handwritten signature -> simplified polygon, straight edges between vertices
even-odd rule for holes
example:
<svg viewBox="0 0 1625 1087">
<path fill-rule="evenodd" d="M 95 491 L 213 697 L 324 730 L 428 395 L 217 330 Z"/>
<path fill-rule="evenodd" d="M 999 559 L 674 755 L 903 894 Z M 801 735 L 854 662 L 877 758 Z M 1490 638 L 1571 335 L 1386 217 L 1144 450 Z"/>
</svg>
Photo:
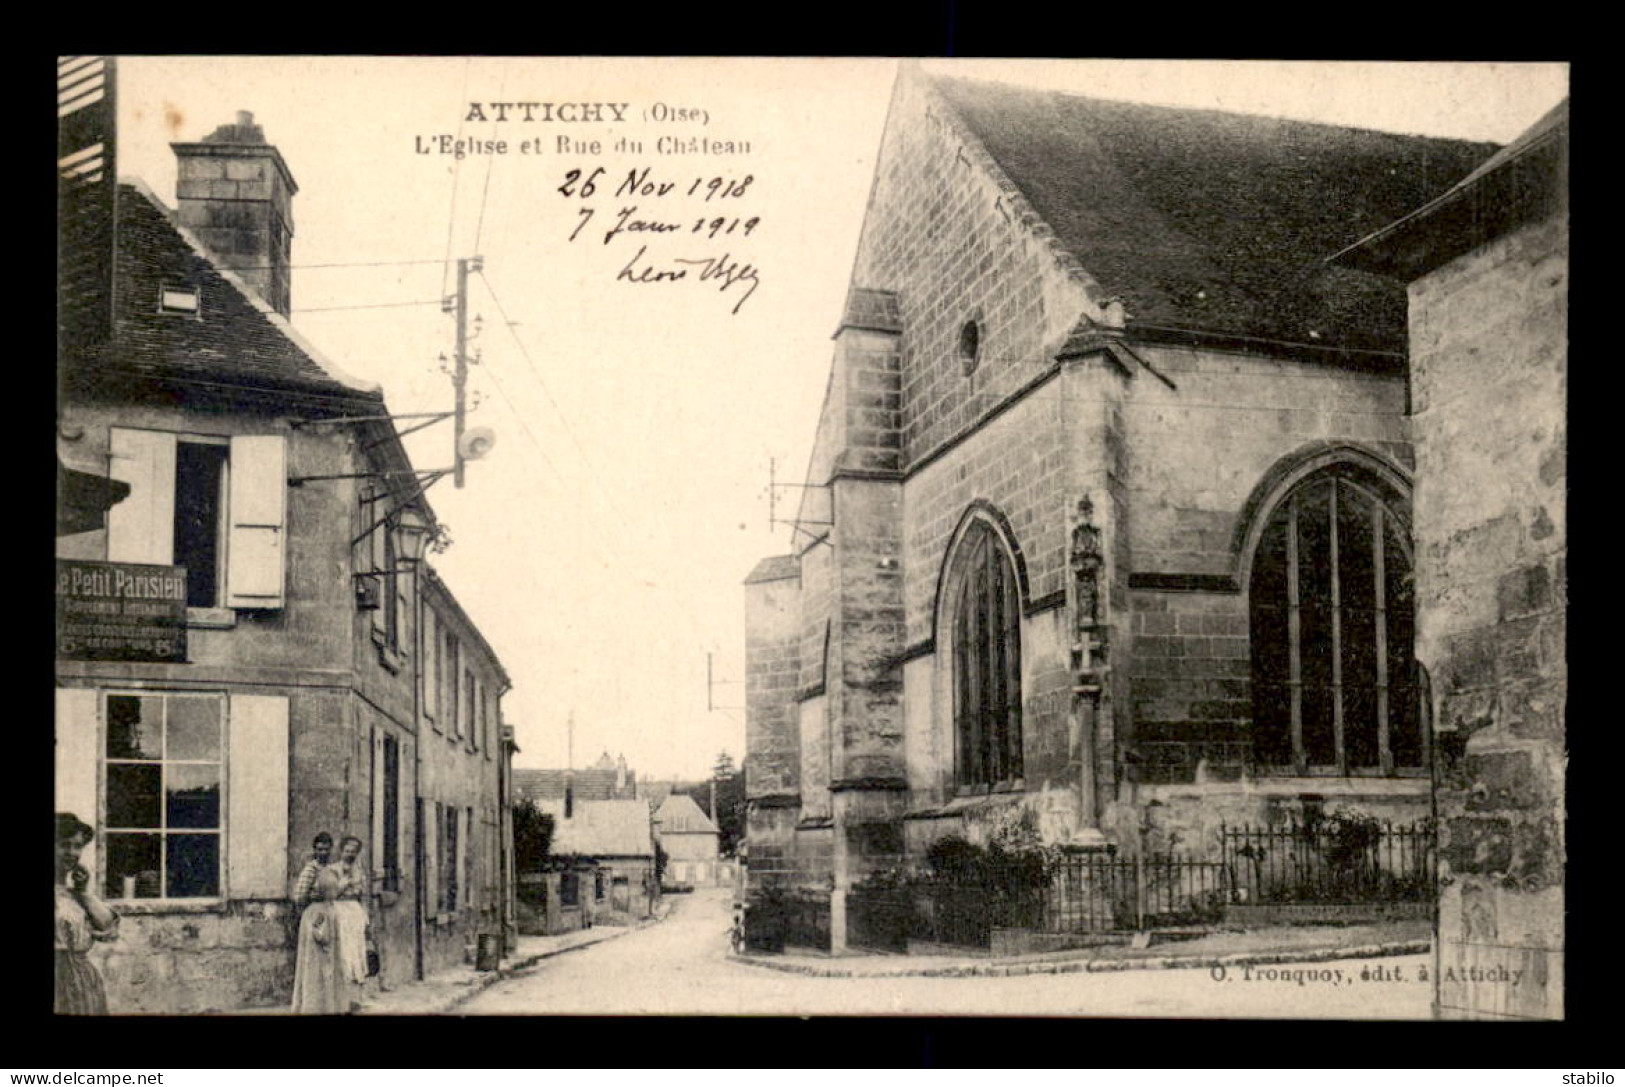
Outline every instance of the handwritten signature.
<svg viewBox="0 0 1625 1087">
<path fill-rule="evenodd" d="M 726 292 L 737 284 L 748 284 L 730 312 L 736 315 L 760 284 L 760 271 L 753 265 L 731 259 L 731 254 L 725 253 L 718 257 L 688 258 L 671 258 L 667 263 L 683 267 L 661 267 L 651 261 L 643 260 L 648 246 L 642 246 L 617 274 L 616 280 L 639 284 L 655 284 L 681 281 L 692 277 L 698 282 L 714 283 L 718 292 Z"/>
</svg>

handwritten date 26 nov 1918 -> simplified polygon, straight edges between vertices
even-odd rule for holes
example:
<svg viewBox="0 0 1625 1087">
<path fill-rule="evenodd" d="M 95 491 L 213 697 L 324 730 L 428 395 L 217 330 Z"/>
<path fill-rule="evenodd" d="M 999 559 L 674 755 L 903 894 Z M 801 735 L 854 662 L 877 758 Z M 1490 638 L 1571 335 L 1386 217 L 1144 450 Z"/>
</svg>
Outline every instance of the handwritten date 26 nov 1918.
<svg viewBox="0 0 1625 1087">
<path fill-rule="evenodd" d="M 737 178 L 718 176 L 666 180 L 652 174 L 651 168 L 631 169 L 611 192 L 604 167 L 589 170 L 569 169 L 557 190 L 565 199 L 587 201 L 599 195 L 609 196 L 617 204 L 592 226 L 600 210 L 584 203 L 577 207 L 577 219 L 567 241 L 601 236 L 602 245 L 610 245 L 623 235 L 633 236 L 641 243 L 636 253 L 616 271 L 616 281 L 647 286 L 687 281 L 711 285 L 722 293 L 740 285 L 744 287 L 731 311 L 735 315 L 760 285 L 760 269 L 727 253 L 716 256 L 650 254 L 650 242 L 662 235 L 710 241 L 729 237 L 736 241 L 751 237 L 762 221 L 736 204 L 749 193 L 755 180 L 753 174 Z M 676 205 L 689 202 L 713 205 L 692 218 Z M 642 204 L 622 201 L 655 201 L 655 211 L 645 212 Z"/>
</svg>

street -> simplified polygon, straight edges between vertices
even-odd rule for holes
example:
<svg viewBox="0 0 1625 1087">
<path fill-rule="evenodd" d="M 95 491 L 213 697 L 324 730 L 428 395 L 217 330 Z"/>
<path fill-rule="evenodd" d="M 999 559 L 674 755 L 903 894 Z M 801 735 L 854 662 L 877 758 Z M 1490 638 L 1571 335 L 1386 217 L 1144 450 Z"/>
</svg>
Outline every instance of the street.
<svg viewBox="0 0 1625 1087">
<path fill-rule="evenodd" d="M 534 968 L 490 988 L 457 1009 L 459 1014 L 698 1015 L 949 1015 L 1429 1019 L 1430 986 L 1419 979 L 1427 955 L 1229 968 L 1221 980 L 1205 969 L 1138 969 L 1104 973 L 1040 974 L 1010 977 L 810 977 L 733 962 L 727 956 L 730 892 L 713 890 L 666 898 L 672 912 L 666 920 L 607 942 L 545 960 Z M 1381 967 L 1383 980 L 1364 981 L 1359 977 L 1365 967 Z M 887 958 L 888 966 L 906 966 L 906 958 Z M 830 959 L 831 966 L 856 960 Z"/>
</svg>

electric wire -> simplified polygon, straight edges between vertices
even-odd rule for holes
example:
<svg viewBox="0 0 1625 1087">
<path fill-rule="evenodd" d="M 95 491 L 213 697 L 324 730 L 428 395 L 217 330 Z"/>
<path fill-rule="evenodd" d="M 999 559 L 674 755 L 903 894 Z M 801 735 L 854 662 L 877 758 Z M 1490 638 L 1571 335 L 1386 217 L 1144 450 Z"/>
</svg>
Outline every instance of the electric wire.
<svg viewBox="0 0 1625 1087">
<path fill-rule="evenodd" d="M 574 446 L 584 466 L 624 529 L 631 533 L 630 521 L 619 507 L 588 456 L 568 418 L 541 374 L 540 369 L 515 329 L 514 324 L 482 267 L 479 274 L 513 341 Z"/>
<path fill-rule="evenodd" d="M 509 334 L 574 446 L 583 466 L 603 497 L 609 511 L 628 537 L 634 536 L 630 521 L 621 509 L 588 456 L 562 408 L 543 379 L 539 367 L 515 329 L 514 323 L 482 267 L 479 274 Z M 664 588 L 664 598 L 682 617 L 694 638 L 696 645 L 704 647 L 706 641 L 694 621 L 692 614 L 676 597 L 672 589 Z M 610 535 L 611 546 L 623 564 L 627 560 L 613 544 L 614 537 Z"/>
<path fill-rule="evenodd" d="M 443 263 L 442 257 L 422 259 L 319 263 L 303 264 L 294 264 L 285 266 L 287 270 L 329 269 L 337 268 L 384 267 L 415 265 L 439 265 Z M 234 272 L 269 270 L 284 266 L 271 265 L 245 266 L 231 265 L 228 269 Z"/>
<path fill-rule="evenodd" d="M 565 492 L 569 489 L 568 480 L 550 456 L 500 381 L 490 369 L 485 368 L 495 389 L 546 466 Z M 629 568 L 624 556 L 604 550 L 603 543 L 613 541 L 613 534 L 600 533 L 595 541 L 600 557 L 606 561 L 606 565 L 621 569 Z"/>
<path fill-rule="evenodd" d="M 396 308 L 431 305 L 436 306 L 442 305 L 440 299 L 414 301 L 347 305 L 316 307 L 293 307 L 292 312 L 303 313 L 386 308 Z"/>
<path fill-rule="evenodd" d="M 443 265 L 442 287 L 441 292 L 443 298 L 448 293 L 456 217 L 457 198 L 461 159 L 453 164 L 453 178 L 450 211 L 448 218 L 446 249 Z M 467 102 L 467 94 L 469 74 L 473 58 L 468 56 L 465 60 L 465 67 L 462 90 L 459 101 Z M 460 143 L 463 133 L 464 119 L 460 117 L 456 137 Z"/>
<path fill-rule="evenodd" d="M 476 230 L 473 249 L 474 254 L 480 253 L 480 244 L 483 233 L 483 224 L 493 170 L 497 156 L 488 156 L 486 170 L 479 211 L 477 217 Z M 502 100 L 504 96 L 508 66 L 506 60 L 503 65 L 501 80 L 499 84 L 498 100 Z"/>
<path fill-rule="evenodd" d="M 578 499 L 578 511 L 594 523 L 595 531 L 593 545 L 606 567 L 626 571 L 634 587 L 640 584 L 632 572 L 636 568 L 615 544 L 616 535 L 604 531 L 598 516 L 591 507 Z M 493 370 L 488 366 L 483 369 L 490 377 L 494 387 L 545 464 L 562 487 L 568 488 L 568 484 L 559 468 L 553 461 Z M 692 619 L 670 596 L 663 596 L 667 603 L 682 613 L 697 641 L 702 641 Z M 742 726 L 745 722 L 726 713 L 729 719 Z"/>
</svg>

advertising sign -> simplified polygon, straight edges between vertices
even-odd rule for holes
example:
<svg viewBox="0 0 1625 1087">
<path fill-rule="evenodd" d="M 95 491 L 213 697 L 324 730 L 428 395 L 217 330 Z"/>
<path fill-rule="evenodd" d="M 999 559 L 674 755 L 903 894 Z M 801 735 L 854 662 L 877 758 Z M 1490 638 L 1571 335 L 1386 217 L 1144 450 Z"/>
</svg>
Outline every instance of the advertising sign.
<svg viewBox="0 0 1625 1087">
<path fill-rule="evenodd" d="M 184 567 L 58 559 L 57 566 L 57 656 L 62 659 L 186 662 L 186 572 Z"/>
</svg>

